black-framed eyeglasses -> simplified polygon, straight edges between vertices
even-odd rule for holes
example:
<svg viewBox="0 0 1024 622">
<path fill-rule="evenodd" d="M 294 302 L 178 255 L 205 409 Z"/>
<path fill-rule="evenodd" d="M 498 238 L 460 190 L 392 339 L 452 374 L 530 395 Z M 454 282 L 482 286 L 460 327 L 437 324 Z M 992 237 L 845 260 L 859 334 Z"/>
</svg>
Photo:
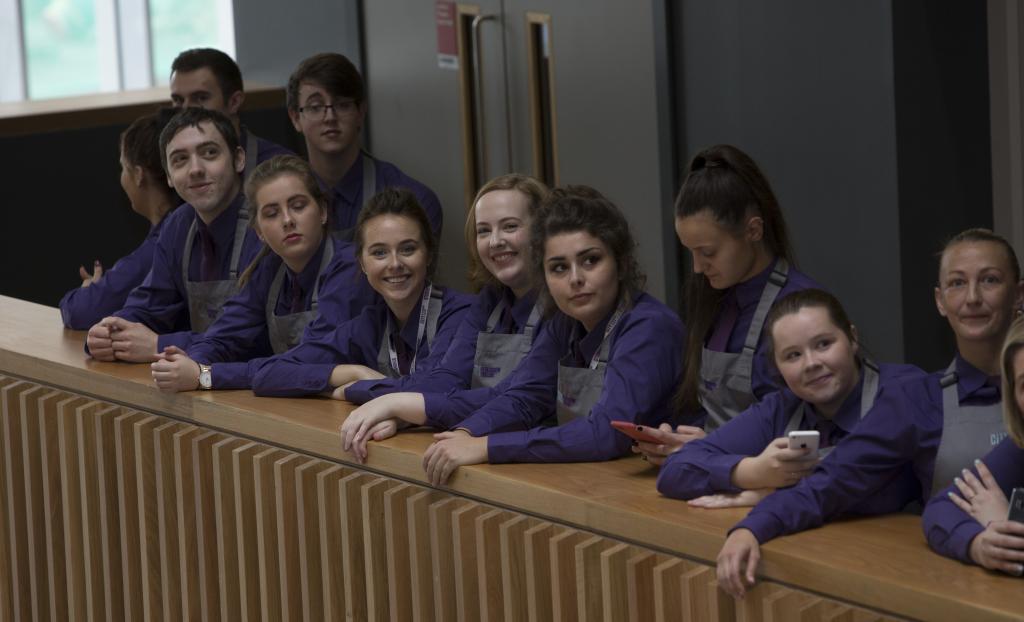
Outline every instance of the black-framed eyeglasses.
<svg viewBox="0 0 1024 622">
<path fill-rule="evenodd" d="M 298 111 L 310 120 L 320 120 L 325 119 L 329 110 L 334 112 L 335 116 L 340 117 L 345 117 L 349 116 L 355 112 L 358 106 L 356 100 L 345 100 L 332 103 L 314 103 L 298 108 Z"/>
</svg>

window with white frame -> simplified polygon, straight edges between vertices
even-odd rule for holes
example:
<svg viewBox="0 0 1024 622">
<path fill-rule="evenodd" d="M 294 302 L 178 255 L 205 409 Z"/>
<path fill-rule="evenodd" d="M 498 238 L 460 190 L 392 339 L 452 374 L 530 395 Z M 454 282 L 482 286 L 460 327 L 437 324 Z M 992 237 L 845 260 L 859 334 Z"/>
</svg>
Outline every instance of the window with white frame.
<svg viewBox="0 0 1024 622">
<path fill-rule="evenodd" d="M 215 47 L 235 56 L 232 0 L 0 0 L 0 101 L 33 100 L 148 87 L 167 83 L 172 60 L 182 50 L 195 47 Z"/>
</svg>

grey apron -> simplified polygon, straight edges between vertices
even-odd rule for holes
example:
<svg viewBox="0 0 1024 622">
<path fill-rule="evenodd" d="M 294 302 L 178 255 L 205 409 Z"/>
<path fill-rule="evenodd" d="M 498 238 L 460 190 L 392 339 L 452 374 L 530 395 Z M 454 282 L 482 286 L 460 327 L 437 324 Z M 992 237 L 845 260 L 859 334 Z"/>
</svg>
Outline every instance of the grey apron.
<svg viewBox="0 0 1024 622">
<path fill-rule="evenodd" d="M 948 486 L 960 473 L 962 469 L 970 467 L 974 459 L 981 458 L 1000 442 L 1005 435 L 1002 417 L 1002 401 L 989 405 L 960 405 L 957 386 L 958 379 L 953 361 L 940 381 L 943 403 L 943 424 L 941 441 L 937 451 L 933 473 L 931 496 Z"/>
<path fill-rule="evenodd" d="M 192 248 L 197 230 L 197 222 L 193 221 L 187 234 L 183 253 L 182 278 L 185 284 L 192 332 L 202 333 L 221 315 L 225 302 L 238 292 L 238 266 L 248 224 L 249 215 L 247 202 L 243 201 L 236 224 L 230 263 L 229 280 L 191 282 L 188 278 Z M 248 132 L 245 149 L 246 160 L 243 174 L 246 178 L 256 165 L 257 153 L 257 138 Z"/>
<path fill-rule="evenodd" d="M 433 288 L 432 284 L 428 282 L 423 291 L 420 308 L 414 354 L 409 369 L 410 374 L 416 372 L 416 361 L 420 344 L 425 338 L 428 349 L 433 341 L 436 334 L 438 321 L 442 310 L 443 295 L 441 291 Z M 397 378 L 402 376 L 397 353 L 394 347 L 393 339 L 401 339 L 399 332 L 395 328 L 392 317 L 389 311 L 386 328 L 382 336 L 377 361 L 377 370 L 388 378 Z"/>
<path fill-rule="evenodd" d="M 376 173 L 376 168 L 374 159 L 362 150 L 361 155 L 363 165 L 362 186 L 362 197 L 363 201 L 360 210 L 363 209 L 377 192 Z M 336 229 L 332 235 L 336 238 L 342 241 L 351 242 L 354 240 L 354 226 L 342 229 Z"/>
<path fill-rule="evenodd" d="M 521 334 L 497 334 L 493 332 L 508 304 L 503 298 L 489 316 L 485 331 L 478 332 L 471 383 L 471 388 L 492 387 L 496 385 L 508 375 L 530 351 L 536 328 L 540 318 L 540 309 L 535 303 Z"/>
<path fill-rule="evenodd" d="M 278 316 L 275 311 L 287 268 L 282 261 L 268 292 L 266 306 L 266 319 L 270 343 L 275 354 L 284 352 L 299 344 L 306 326 L 317 317 L 320 278 L 331 261 L 334 254 L 334 243 L 328 238 L 323 241 L 325 245 L 312 295 L 310 310 Z"/>
<path fill-rule="evenodd" d="M 738 353 L 719 352 L 703 348 L 701 358 L 699 391 L 701 403 L 708 415 L 704 430 L 710 432 L 723 425 L 755 402 L 752 390 L 752 374 L 754 357 L 766 318 L 779 293 L 787 282 L 789 267 L 785 259 L 779 258 L 763 290 L 746 336 L 742 350 Z"/>
<path fill-rule="evenodd" d="M 864 376 L 862 386 L 859 418 L 863 419 L 872 407 L 877 396 L 879 381 L 878 367 L 872 362 L 863 358 L 862 368 Z M 800 425 L 803 421 L 806 402 L 801 401 L 788 422 L 783 435 L 788 436 L 790 432 L 800 430 Z M 818 458 L 823 459 L 835 448 L 833 446 L 818 449 Z"/>
<path fill-rule="evenodd" d="M 574 353 L 570 352 L 559 362 L 557 385 L 557 403 L 556 412 L 558 425 L 563 425 L 574 419 L 587 417 L 603 392 L 605 371 L 609 355 L 611 343 L 608 337 L 612 332 L 624 313 L 624 307 L 620 304 L 606 326 L 601 344 L 592 356 L 589 366 L 581 368 L 571 365 Z M 574 340 L 577 333 L 574 329 Z"/>
</svg>

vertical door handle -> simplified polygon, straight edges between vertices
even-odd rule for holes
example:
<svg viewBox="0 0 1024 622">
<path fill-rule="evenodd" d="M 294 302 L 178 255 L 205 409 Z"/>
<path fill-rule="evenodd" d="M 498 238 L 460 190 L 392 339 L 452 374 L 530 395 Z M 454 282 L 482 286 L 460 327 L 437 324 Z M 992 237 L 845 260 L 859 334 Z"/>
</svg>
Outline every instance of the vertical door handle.
<svg viewBox="0 0 1024 622">
<path fill-rule="evenodd" d="M 471 25 L 472 35 L 472 59 L 474 72 L 473 87 L 476 128 L 476 138 L 479 179 L 481 185 L 489 179 L 488 168 L 488 157 L 486 135 L 486 126 L 484 120 L 484 100 L 482 82 L 480 31 L 480 26 L 484 21 L 497 20 L 498 16 L 481 14 L 474 17 Z"/>
</svg>

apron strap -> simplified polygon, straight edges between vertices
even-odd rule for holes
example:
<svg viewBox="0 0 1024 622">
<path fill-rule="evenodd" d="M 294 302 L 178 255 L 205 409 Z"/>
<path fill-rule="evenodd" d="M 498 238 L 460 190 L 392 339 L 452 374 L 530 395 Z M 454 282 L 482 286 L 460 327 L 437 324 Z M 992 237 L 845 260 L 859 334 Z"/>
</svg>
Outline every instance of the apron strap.
<svg viewBox="0 0 1024 622">
<path fill-rule="evenodd" d="M 183 283 L 188 283 L 189 279 L 188 280 L 190 262 L 194 240 L 197 233 L 197 222 L 198 216 L 195 216 L 186 235 L 185 244 L 183 251 L 182 264 L 182 277 Z"/>
<path fill-rule="evenodd" d="M 876 364 L 866 357 L 861 360 L 862 366 L 863 380 L 861 396 L 861 400 L 860 419 L 864 418 L 873 405 L 876 397 L 879 385 L 879 370 Z"/>
<path fill-rule="evenodd" d="M 363 201 L 361 209 L 367 205 L 369 201 L 377 192 L 376 171 L 375 160 L 365 150 L 361 152 L 362 156 L 363 172 L 362 187 Z"/>
<path fill-rule="evenodd" d="M 426 341 L 428 348 L 432 345 L 437 332 L 437 328 L 443 304 L 443 291 L 439 288 L 432 288 L 430 298 L 427 302 L 428 306 L 426 332 Z"/>
<path fill-rule="evenodd" d="M 779 293 L 788 280 L 789 265 L 785 258 L 779 258 L 774 267 L 762 292 L 743 346 L 745 350 L 756 351 L 757 344 L 760 339 L 766 318 Z"/>
<path fill-rule="evenodd" d="M 503 312 L 508 306 L 506 301 L 503 296 L 499 302 L 492 311 L 488 318 L 485 329 L 485 332 L 489 333 L 493 333 Z"/>
<path fill-rule="evenodd" d="M 590 365 L 590 369 L 597 369 L 599 365 L 606 364 L 609 358 L 611 342 L 609 337 L 625 312 L 625 303 L 620 301 L 614 313 L 606 326 L 601 344 L 595 352 L 591 359 Z"/>
<path fill-rule="evenodd" d="M 283 262 L 282 262 L 278 269 L 272 282 L 267 295 L 266 310 L 266 314 L 268 326 L 274 317 L 277 302 L 281 291 L 287 268 Z"/>
<path fill-rule="evenodd" d="M 536 328 L 540 321 L 541 312 L 539 302 L 533 306 L 522 334 L 532 343 Z"/>
<path fill-rule="evenodd" d="M 784 436 L 788 436 L 790 432 L 799 430 L 800 425 L 804 417 L 805 402 L 801 401 L 790 417 L 784 431 Z"/>
<path fill-rule="evenodd" d="M 243 173 L 243 178 L 248 179 L 250 175 L 257 165 L 258 153 L 258 138 L 249 131 L 247 127 L 241 126 L 246 135 L 245 154 L 246 158 Z"/>
<path fill-rule="evenodd" d="M 322 256 L 311 300 L 311 310 L 315 312 L 318 311 L 318 302 L 319 290 L 322 277 L 333 258 L 334 254 L 334 247 L 333 240 L 330 236 L 325 235 L 322 242 L 325 246 Z"/>
<path fill-rule="evenodd" d="M 237 280 L 239 263 L 246 232 L 249 226 L 249 212 L 247 202 L 243 199 L 236 222 L 229 273 L 232 281 Z"/>
</svg>

